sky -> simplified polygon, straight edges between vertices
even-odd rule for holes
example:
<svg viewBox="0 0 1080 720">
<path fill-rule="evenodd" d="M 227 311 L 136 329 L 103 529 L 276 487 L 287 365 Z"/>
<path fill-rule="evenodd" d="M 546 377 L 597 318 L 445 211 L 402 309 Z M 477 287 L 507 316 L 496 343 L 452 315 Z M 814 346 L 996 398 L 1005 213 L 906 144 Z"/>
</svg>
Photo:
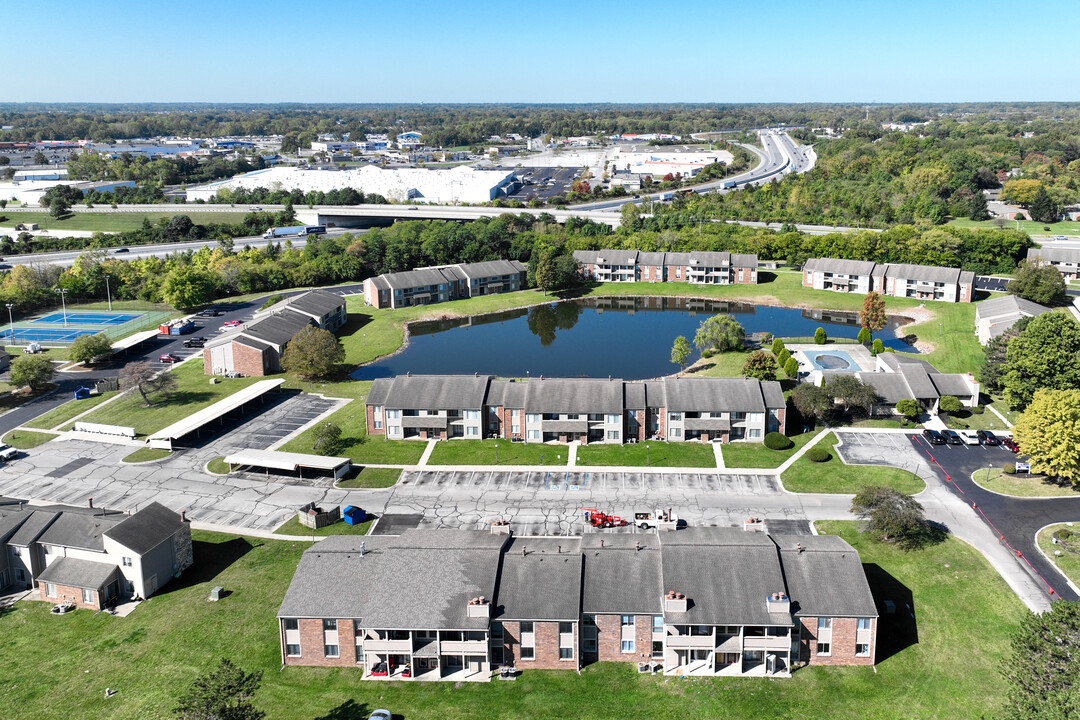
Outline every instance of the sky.
<svg viewBox="0 0 1080 720">
<path fill-rule="evenodd" d="M 304 2 L 269 0 L 186 0 L 113 0 L 98 4 L 60 0 L 4 0 L 4 17 L 21 19 L 13 36 L 0 45 L 0 102 L 319 102 L 342 103 L 815 102 L 1076 101 L 1080 47 L 1066 32 L 1075 14 L 1075 0 L 1029 0 L 1025 3 L 963 0 L 847 1 L 683 0 L 679 2 L 534 0 L 530 2 L 311 0 Z"/>
</svg>

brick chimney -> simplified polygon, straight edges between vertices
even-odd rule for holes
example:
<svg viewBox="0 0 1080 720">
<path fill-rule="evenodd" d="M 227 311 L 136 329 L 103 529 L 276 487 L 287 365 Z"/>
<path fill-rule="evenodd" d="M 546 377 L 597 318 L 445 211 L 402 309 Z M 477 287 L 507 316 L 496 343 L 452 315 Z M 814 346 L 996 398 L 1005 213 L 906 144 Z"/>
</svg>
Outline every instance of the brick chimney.
<svg viewBox="0 0 1080 720">
<path fill-rule="evenodd" d="M 467 617 L 472 618 L 490 618 L 490 601 L 484 596 L 472 598 L 467 604 Z"/>
<path fill-rule="evenodd" d="M 668 590 L 663 599 L 664 612 L 686 612 L 688 608 L 688 598 L 682 593 L 671 590 Z"/>
<path fill-rule="evenodd" d="M 767 611 L 771 613 L 790 613 L 790 600 L 785 592 L 776 592 L 766 597 Z"/>
</svg>

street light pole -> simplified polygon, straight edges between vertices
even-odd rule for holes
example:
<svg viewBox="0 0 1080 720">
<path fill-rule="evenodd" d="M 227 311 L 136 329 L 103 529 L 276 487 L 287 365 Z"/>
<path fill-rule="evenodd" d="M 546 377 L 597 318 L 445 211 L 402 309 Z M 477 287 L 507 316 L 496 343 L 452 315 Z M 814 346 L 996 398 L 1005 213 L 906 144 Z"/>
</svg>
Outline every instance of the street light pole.
<svg viewBox="0 0 1080 720">
<path fill-rule="evenodd" d="M 69 290 L 65 288 L 61 288 L 56 291 L 61 295 L 62 301 L 63 315 L 63 319 L 64 327 L 67 328 L 66 303 L 66 294 Z"/>
<path fill-rule="evenodd" d="M 497 441 L 494 445 L 495 449 L 495 456 L 496 466 L 498 463 L 498 444 Z"/>
<path fill-rule="evenodd" d="M 15 329 L 13 323 L 12 315 L 13 303 L 7 303 L 7 307 L 9 314 L 9 325 L 11 333 L 11 337 L 12 345 L 16 345 L 15 333 Z"/>
<path fill-rule="evenodd" d="M 108 304 L 108 308 L 110 312 L 112 311 L 111 296 L 111 290 L 109 281 L 110 279 L 110 275 L 105 275 L 104 278 L 106 282 L 107 290 Z"/>
<path fill-rule="evenodd" d="M 649 453 L 649 445 L 647 442 L 646 446 L 647 456 L 647 467 L 650 466 Z"/>
<path fill-rule="evenodd" d="M 992 466 L 991 464 L 988 464 L 987 471 L 986 482 L 989 483 Z"/>
</svg>

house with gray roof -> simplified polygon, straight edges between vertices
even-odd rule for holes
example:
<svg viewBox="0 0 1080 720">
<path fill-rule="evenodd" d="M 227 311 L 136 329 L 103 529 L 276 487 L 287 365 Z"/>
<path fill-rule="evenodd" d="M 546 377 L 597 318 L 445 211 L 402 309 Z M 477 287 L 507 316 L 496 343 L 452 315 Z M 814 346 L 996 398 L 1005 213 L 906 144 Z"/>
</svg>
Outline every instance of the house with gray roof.
<svg viewBox="0 0 1080 720">
<path fill-rule="evenodd" d="M 680 252 L 646 252 L 634 250 L 576 250 L 573 255 L 580 265 L 582 274 L 585 278 L 599 282 L 685 282 L 702 285 L 715 284 L 757 284 L 758 257 L 752 254 L 704 251 Z"/>
<path fill-rule="evenodd" d="M 981 344 L 986 345 L 994 338 L 1000 336 L 1014 326 L 1023 317 L 1034 317 L 1050 311 L 1050 308 L 1041 305 L 1014 295 L 1006 295 L 977 303 L 976 308 L 975 332 Z"/>
<path fill-rule="evenodd" d="M 397 536 L 331 537 L 305 551 L 277 616 L 284 665 L 362 667 L 363 679 L 482 681 L 490 679 L 495 668 L 579 670 L 584 664 L 600 661 L 635 662 L 673 676 L 747 676 L 788 677 L 798 664 L 873 665 L 876 655 L 877 609 L 857 552 L 838 536 L 771 535 L 734 528 L 706 527 L 664 532 L 548 537 L 515 536 L 494 525 L 491 530 L 414 529 Z"/>
<path fill-rule="evenodd" d="M 975 274 L 971 272 L 953 268 L 907 264 L 881 264 L 869 261 L 828 258 L 810 258 L 803 266 L 803 286 L 821 290 L 850 293 L 866 294 L 872 291 L 888 296 L 947 302 L 971 302 L 973 298 Z"/>
<path fill-rule="evenodd" d="M 1046 263 L 1056 268 L 1066 280 L 1074 280 L 1080 277 L 1080 249 L 1051 247 L 1041 247 L 1037 248 L 1029 248 L 1026 259 L 1030 262 L 1039 262 Z"/>
<path fill-rule="evenodd" d="M 873 388 L 878 399 L 872 409 L 874 415 L 887 415 L 896 414 L 895 405 L 902 399 L 915 399 L 931 414 L 937 414 L 940 398 L 947 395 L 954 396 L 966 407 L 974 407 L 979 404 L 980 385 L 970 373 L 940 373 L 932 364 L 925 360 L 896 353 L 878 353 L 874 372 L 856 371 L 817 371 L 810 372 L 806 381 L 818 384 L 836 375 L 851 375 Z"/>
<path fill-rule="evenodd" d="M 343 326 L 347 319 L 345 297 L 323 290 L 316 289 L 301 294 L 285 298 L 265 309 L 256 312 L 253 317 L 253 324 L 266 317 L 280 314 L 286 311 L 310 318 L 320 328 L 334 333 Z"/>
<path fill-rule="evenodd" d="M 518 291 L 527 287 L 526 266 L 515 260 L 495 260 L 475 263 L 465 263 L 419 268 L 408 271 L 383 274 L 363 281 L 365 303 L 376 308 L 400 308 L 444 302 L 472 297 Z"/>
</svg>

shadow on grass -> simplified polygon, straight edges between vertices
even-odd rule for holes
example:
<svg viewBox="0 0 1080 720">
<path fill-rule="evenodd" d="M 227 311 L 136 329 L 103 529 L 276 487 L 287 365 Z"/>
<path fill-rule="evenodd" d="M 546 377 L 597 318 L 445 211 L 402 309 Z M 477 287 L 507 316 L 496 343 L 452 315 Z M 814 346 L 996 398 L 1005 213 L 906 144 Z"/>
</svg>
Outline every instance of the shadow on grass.
<svg viewBox="0 0 1080 720">
<path fill-rule="evenodd" d="M 209 582 L 261 543 L 255 540 L 237 537 L 218 543 L 196 540 L 192 542 L 194 563 L 177 578 L 165 585 L 156 595 L 164 595 L 199 584 Z"/>
<path fill-rule="evenodd" d="M 327 714 L 318 716 L 313 720 L 367 720 L 370 711 L 366 703 L 356 703 L 353 699 L 348 699 L 336 707 L 330 710 Z M 392 715 L 394 719 L 402 717 L 399 715 Z"/>
<path fill-rule="evenodd" d="M 919 638 L 912 591 L 876 563 L 863 563 L 864 571 L 879 612 L 879 624 L 877 636 L 876 662 L 880 663 L 905 649 L 919 643 Z M 886 601 L 890 601 L 895 609 L 894 614 L 887 614 Z"/>
<path fill-rule="evenodd" d="M 776 281 L 777 277 L 777 274 L 773 272 L 758 270 L 758 284 L 770 283 Z"/>
</svg>

